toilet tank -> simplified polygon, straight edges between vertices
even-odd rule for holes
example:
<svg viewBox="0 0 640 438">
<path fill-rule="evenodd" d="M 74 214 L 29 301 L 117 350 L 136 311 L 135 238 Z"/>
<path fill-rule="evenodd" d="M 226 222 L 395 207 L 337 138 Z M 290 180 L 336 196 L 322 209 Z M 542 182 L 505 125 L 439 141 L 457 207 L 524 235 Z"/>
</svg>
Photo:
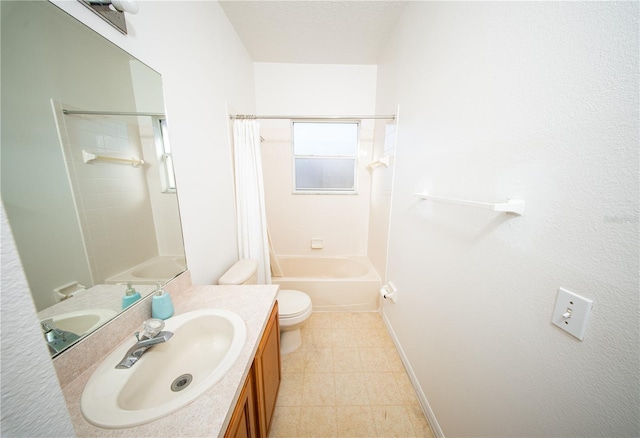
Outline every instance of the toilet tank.
<svg viewBox="0 0 640 438">
<path fill-rule="evenodd" d="M 258 262 L 254 259 L 241 259 L 237 262 L 219 278 L 218 283 L 220 285 L 238 285 L 257 284 L 257 274 Z"/>
</svg>

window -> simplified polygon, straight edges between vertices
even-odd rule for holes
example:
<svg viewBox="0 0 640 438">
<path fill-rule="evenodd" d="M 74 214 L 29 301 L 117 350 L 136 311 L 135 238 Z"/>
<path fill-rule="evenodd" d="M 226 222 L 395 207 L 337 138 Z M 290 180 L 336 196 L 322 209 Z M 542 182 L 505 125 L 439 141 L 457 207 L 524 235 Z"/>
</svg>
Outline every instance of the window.
<svg viewBox="0 0 640 438">
<path fill-rule="evenodd" d="M 356 189 L 356 162 L 357 158 L 359 122 L 293 122 L 294 191 L 298 193 L 354 193 Z"/>
<path fill-rule="evenodd" d="M 158 154 L 159 168 L 162 189 L 164 193 L 176 193 L 176 185 L 170 144 L 168 134 L 167 120 L 162 118 L 155 118 L 154 123 L 156 135 L 156 142 Z"/>
</svg>

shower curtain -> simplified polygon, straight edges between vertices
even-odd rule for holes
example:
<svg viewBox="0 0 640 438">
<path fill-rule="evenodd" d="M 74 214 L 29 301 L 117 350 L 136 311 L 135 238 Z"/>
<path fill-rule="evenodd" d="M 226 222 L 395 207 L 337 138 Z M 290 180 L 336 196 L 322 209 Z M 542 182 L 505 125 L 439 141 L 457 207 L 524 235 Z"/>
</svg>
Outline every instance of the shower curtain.
<svg viewBox="0 0 640 438">
<path fill-rule="evenodd" d="M 260 144 L 259 125 L 257 121 L 253 120 L 235 119 L 234 126 L 235 184 L 239 258 L 252 258 L 258 260 L 258 284 L 271 284 L 271 278 L 264 192 Z"/>
</svg>

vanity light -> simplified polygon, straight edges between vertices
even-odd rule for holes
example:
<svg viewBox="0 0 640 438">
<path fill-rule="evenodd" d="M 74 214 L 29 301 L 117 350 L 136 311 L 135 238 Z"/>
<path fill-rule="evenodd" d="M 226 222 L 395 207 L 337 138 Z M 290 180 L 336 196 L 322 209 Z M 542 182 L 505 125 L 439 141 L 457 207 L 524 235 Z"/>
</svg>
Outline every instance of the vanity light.
<svg viewBox="0 0 640 438">
<path fill-rule="evenodd" d="M 135 14 L 138 12 L 139 8 L 136 0 L 77 0 L 90 9 L 114 27 L 124 34 L 127 34 L 126 24 L 124 12 Z"/>
</svg>

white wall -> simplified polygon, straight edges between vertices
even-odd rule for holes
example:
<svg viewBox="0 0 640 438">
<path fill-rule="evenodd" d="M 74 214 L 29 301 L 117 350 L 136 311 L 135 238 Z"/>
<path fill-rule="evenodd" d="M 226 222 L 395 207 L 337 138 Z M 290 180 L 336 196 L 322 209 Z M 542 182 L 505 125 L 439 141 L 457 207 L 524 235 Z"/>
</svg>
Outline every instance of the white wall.
<svg viewBox="0 0 640 438">
<path fill-rule="evenodd" d="M 445 436 L 640 436 L 638 229 L 639 164 L 638 147 L 638 2 L 558 3 L 413 3 L 409 4 L 380 65 L 378 96 L 383 104 L 395 99 L 401 107 L 392 208 L 388 276 L 400 290 L 397 304 L 384 303 L 384 312 Z M 582 343 L 550 323 L 558 286 L 595 300 L 586 336 Z M 424 188 L 434 194 L 490 202 L 520 197 L 526 201 L 525 217 L 513 217 L 467 207 L 416 201 L 411 193 Z"/>
<path fill-rule="evenodd" d="M 357 195 L 332 195 L 292 194 L 291 120 L 260 120 L 261 135 L 265 140 L 262 144 L 262 150 L 267 218 L 275 251 L 279 255 L 366 255 L 371 175 L 366 166 L 372 157 L 373 133 L 373 122 L 369 120 L 362 121 L 358 164 Z M 352 65 L 254 63 L 257 103 L 257 113 L 269 115 L 366 115 L 375 113 L 376 66 Z M 319 250 L 310 247 L 311 238 L 324 238 L 324 248 Z"/>
<path fill-rule="evenodd" d="M 235 233 L 234 206 L 230 154 L 227 135 L 228 123 L 225 112 L 225 100 L 242 112 L 254 113 L 253 72 L 251 62 L 244 48 L 217 3 L 212 1 L 176 2 L 140 2 L 140 13 L 134 16 L 126 15 L 130 31 L 129 36 L 122 36 L 76 1 L 56 1 L 78 18 L 109 38 L 163 75 L 166 108 L 171 125 L 171 139 L 174 146 L 180 205 L 184 228 L 187 257 L 195 284 L 211 283 L 237 258 Z M 17 260 L 17 256 L 10 246 L 6 246 L 3 237 L 2 272 L 2 393 L 3 398 L 2 429 L 11 431 L 12 436 L 70 435 L 68 417 L 59 411 L 64 402 L 59 391 L 40 390 L 56 380 L 54 369 L 40 365 L 47 355 L 36 322 L 35 309 L 25 304 L 18 320 L 9 317 L 13 308 L 10 303 L 25 303 L 25 287 L 10 287 L 16 282 L 24 283 L 22 271 L 4 263 Z M 28 401 L 36 399 L 38 403 L 20 405 L 21 409 L 9 418 L 4 403 L 11 394 Z M 15 375 L 28 375 L 37 391 L 22 387 Z M 37 357 L 23 362 L 20 366 L 6 359 L 11 356 L 24 358 Z M 47 416 L 46 405 L 55 406 L 55 416 Z M 22 342 L 14 342 L 10 334 L 20 333 Z M 10 328 L 5 328 L 5 320 L 14 322 Z M 8 231 L 3 221 L 3 236 Z"/>
</svg>

